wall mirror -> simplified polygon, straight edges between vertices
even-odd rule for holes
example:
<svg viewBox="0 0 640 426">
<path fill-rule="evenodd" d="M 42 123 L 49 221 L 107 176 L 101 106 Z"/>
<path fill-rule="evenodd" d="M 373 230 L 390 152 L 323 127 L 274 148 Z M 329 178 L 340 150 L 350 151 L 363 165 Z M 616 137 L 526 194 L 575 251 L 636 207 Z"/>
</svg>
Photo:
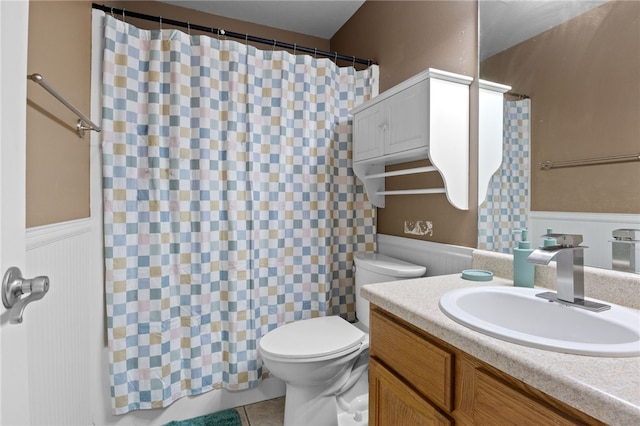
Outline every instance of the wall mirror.
<svg viewBox="0 0 640 426">
<path fill-rule="evenodd" d="M 640 30 L 637 24 L 640 17 L 640 3 L 620 1 L 521 1 L 479 0 L 479 77 L 483 79 L 511 86 L 513 91 L 530 99 L 529 152 L 529 210 L 527 224 L 533 247 L 543 244 L 540 236 L 549 227 L 555 232 L 578 233 L 585 235 L 585 265 L 612 269 L 612 230 L 619 228 L 640 228 L 640 126 L 637 118 L 640 114 L 640 78 Z M 615 160 L 576 166 L 561 166 L 546 170 L 540 168 L 539 163 L 550 161 L 560 165 L 564 162 L 611 158 Z M 510 236 L 512 229 L 499 229 L 500 233 Z M 483 226 L 486 217 L 479 215 L 479 228 Z"/>
</svg>

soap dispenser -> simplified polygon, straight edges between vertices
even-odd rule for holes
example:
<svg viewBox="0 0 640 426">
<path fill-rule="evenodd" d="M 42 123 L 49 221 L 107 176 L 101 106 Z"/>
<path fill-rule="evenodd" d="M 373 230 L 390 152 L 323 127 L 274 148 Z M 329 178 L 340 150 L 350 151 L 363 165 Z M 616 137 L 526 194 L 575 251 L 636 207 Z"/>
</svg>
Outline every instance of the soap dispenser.
<svg viewBox="0 0 640 426">
<path fill-rule="evenodd" d="M 513 278 L 514 286 L 521 287 L 534 287 L 535 269 L 535 265 L 527 261 L 528 256 L 533 252 L 530 241 L 528 241 L 528 231 L 525 229 L 514 231 L 521 235 L 521 240 L 517 242 L 517 246 L 513 249 Z"/>
</svg>

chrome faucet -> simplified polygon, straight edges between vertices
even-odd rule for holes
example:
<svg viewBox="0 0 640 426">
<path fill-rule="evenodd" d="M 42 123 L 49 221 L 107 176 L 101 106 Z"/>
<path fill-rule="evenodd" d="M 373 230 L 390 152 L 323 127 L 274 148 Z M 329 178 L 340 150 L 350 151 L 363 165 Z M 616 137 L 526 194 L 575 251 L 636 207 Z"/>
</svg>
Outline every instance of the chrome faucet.
<svg viewBox="0 0 640 426">
<path fill-rule="evenodd" d="M 552 259 L 556 258 L 556 281 L 557 293 L 550 292 L 540 293 L 535 296 L 555 302 L 599 312 L 610 309 L 610 306 L 585 300 L 584 295 L 584 250 L 588 246 L 581 246 L 583 239 L 582 235 L 560 234 L 546 234 L 541 237 L 556 238 L 556 245 L 540 247 L 532 252 L 528 257 L 527 262 L 547 266 Z"/>
</svg>

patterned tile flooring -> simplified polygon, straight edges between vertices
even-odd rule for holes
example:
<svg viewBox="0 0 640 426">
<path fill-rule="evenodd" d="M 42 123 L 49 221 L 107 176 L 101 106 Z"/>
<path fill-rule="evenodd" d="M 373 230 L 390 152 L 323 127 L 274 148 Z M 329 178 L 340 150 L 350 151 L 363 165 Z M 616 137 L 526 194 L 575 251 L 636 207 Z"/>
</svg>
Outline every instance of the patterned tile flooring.
<svg viewBox="0 0 640 426">
<path fill-rule="evenodd" d="M 236 408 L 240 415 L 242 422 L 242 426 L 282 426 L 284 419 L 284 406 L 285 398 L 282 397 L 277 398 L 243 406 Z"/>
</svg>

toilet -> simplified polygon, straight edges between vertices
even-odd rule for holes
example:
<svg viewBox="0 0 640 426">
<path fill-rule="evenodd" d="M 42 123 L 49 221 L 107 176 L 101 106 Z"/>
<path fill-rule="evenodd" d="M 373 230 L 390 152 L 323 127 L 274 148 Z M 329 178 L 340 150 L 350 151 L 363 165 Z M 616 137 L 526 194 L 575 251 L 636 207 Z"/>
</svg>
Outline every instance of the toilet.
<svg viewBox="0 0 640 426">
<path fill-rule="evenodd" d="M 367 379 L 369 347 L 369 302 L 359 296 L 362 285 L 420 277 L 426 272 L 426 268 L 377 253 L 372 254 L 354 254 L 356 298 L 356 317 L 360 320 L 353 325 L 337 315 L 297 321 L 283 325 L 267 333 L 259 342 L 260 351 L 265 365 L 272 374 L 286 383 L 284 426 L 325 426 L 368 425 L 368 414 Z"/>
</svg>

